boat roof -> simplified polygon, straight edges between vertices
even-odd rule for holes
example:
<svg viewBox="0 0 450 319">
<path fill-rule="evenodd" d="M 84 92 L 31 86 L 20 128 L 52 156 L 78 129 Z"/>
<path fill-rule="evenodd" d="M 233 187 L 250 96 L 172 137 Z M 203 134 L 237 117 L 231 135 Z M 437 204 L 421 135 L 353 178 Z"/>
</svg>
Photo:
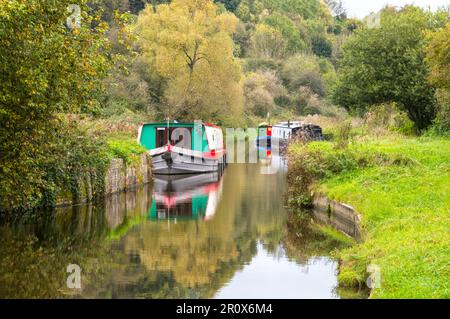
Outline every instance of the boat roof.
<svg viewBox="0 0 450 319">
<path fill-rule="evenodd" d="M 292 122 L 281 122 L 274 125 L 274 127 L 285 128 L 290 128 L 292 129 L 301 127 L 305 125 L 305 123 L 304 122 L 294 121 Z"/>
<path fill-rule="evenodd" d="M 170 121 L 169 124 L 169 126 L 176 126 L 180 127 L 185 126 L 193 126 L 196 124 L 193 122 L 182 122 Z M 151 122 L 143 123 L 143 125 L 163 126 L 167 126 L 168 122 L 166 121 L 162 122 Z M 205 126 L 212 127 L 220 129 L 220 127 L 214 124 L 201 122 L 201 124 Z"/>
</svg>

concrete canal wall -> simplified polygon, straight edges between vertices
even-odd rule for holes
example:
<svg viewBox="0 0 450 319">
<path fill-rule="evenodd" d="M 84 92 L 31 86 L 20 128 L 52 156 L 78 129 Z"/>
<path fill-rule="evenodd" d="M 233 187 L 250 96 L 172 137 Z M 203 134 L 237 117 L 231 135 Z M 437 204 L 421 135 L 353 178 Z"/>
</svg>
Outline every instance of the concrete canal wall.
<svg viewBox="0 0 450 319">
<path fill-rule="evenodd" d="M 112 159 L 104 175 L 104 179 L 96 183 L 94 176 L 97 172 L 87 172 L 78 180 L 77 194 L 72 194 L 74 193 L 67 189 L 59 191 L 56 204 L 58 206 L 65 206 L 90 202 L 96 197 L 102 197 L 121 192 L 148 183 L 152 180 L 152 170 L 151 157 L 146 154 L 142 154 L 139 158 L 139 160 L 127 165 L 123 159 Z"/>
<path fill-rule="evenodd" d="M 362 235 L 361 222 L 361 216 L 352 206 L 332 200 L 331 200 L 322 194 L 314 195 L 313 202 L 313 214 L 318 220 L 331 225 L 338 230 L 360 241 Z"/>
</svg>

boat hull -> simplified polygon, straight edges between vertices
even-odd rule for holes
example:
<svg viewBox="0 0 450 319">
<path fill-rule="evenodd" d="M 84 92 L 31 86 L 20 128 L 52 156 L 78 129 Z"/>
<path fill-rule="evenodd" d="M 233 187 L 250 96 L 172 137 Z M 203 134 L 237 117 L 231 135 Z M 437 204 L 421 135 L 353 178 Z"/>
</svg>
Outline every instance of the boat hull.
<svg viewBox="0 0 450 319">
<path fill-rule="evenodd" d="M 194 174 L 217 172 L 223 170 L 225 163 L 225 157 L 215 158 L 205 158 L 201 156 L 192 154 L 183 154 L 183 152 L 166 152 L 152 155 L 153 173 L 157 175 L 171 175 Z"/>
<path fill-rule="evenodd" d="M 222 175 L 218 172 L 211 172 L 213 173 L 197 174 L 190 174 L 178 175 L 174 176 L 164 175 L 156 176 L 154 180 L 153 191 L 160 194 L 167 193 L 184 193 L 195 188 L 210 184 L 217 183 L 220 181 Z"/>
</svg>

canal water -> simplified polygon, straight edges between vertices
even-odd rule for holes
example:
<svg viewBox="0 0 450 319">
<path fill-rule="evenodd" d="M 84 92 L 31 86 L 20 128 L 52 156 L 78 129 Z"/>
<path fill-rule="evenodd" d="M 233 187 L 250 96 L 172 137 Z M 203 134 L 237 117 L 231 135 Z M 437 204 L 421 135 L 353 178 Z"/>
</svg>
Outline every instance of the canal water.
<svg viewBox="0 0 450 319">
<path fill-rule="evenodd" d="M 281 158 L 274 157 L 255 164 L 230 164 L 222 175 L 217 174 L 172 178 L 157 178 L 153 184 L 107 198 L 104 203 L 74 207 L 32 214 L 12 223 L 0 226 L 0 297 L 55 298 L 356 298 L 363 296 L 357 292 L 342 290 L 337 287 L 337 263 L 328 256 L 340 244 L 326 235 L 307 217 L 292 221 L 292 213 L 285 207 L 286 179 L 286 165 Z M 77 288 L 76 270 L 78 266 L 81 270 L 79 277 L 81 288 Z"/>
</svg>

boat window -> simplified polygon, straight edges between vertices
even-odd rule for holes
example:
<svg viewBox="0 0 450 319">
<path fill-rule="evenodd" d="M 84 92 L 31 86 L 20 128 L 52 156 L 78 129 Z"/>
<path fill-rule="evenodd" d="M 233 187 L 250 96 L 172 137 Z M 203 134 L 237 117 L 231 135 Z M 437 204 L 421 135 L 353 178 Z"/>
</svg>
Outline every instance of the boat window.
<svg viewBox="0 0 450 319">
<path fill-rule="evenodd" d="M 167 132 L 166 128 L 157 128 L 156 141 L 156 148 L 162 147 L 163 146 L 167 144 Z"/>
</svg>

